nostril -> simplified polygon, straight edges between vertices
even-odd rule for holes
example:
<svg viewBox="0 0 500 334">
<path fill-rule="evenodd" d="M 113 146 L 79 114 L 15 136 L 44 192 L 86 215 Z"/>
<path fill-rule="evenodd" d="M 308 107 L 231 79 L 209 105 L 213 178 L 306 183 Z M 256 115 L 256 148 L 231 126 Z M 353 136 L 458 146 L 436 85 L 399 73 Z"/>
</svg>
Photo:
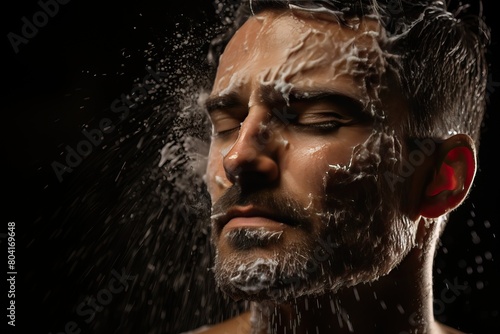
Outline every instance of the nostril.
<svg viewBox="0 0 500 334">
<path fill-rule="evenodd" d="M 272 131 L 270 126 L 259 120 L 247 121 L 241 129 L 236 140 L 228 151 L 224 150 L 223 161 L 224 169 L 228 180 L 233 183 L 258 183 L 258 180 L 266 180 L 268 183 L 270 179 L 274 179 L 278 173 L 278 169 L 276 157 L 276 134 Z"/>
<path fill-rule="evenodd" d="M 242 170 L 234 179 L 234 184 L 236 184 L 241 188 L 243 193 L 249 193 L 264 189 L 274 187 L 279 182 L 278 178 L 268 173 L 264 173 L 260 171 L 248 170 Z"/>
<path fill-rule="evenodd" d="M 231 161 L 227 160 L 224 166 L 227 178 L 231 183 L 238 183 L 242 188 L 256 186 L 262 182 L 267 183 L 275 181 L 279 178 L 279 168 L 277 162 L 269 156 L 264 154 L 258 154 L 254 151 L 251 159 L 250 156 L 245 156 L 244 160 L 240 155 L 237 159 Z"/>
<path fill-rule="evenodd" d="M 229 151 L 228 155 L 224 159 L 224 168 L 229 179 L 231 180 L 239 176 L 243 171 L 248 170 L 254 170 L 257 165 L 256 161 L 258 158 L 258 153 L 254 147 L 244 145 L 246 146 L 233 153 Z"/>
</svg>

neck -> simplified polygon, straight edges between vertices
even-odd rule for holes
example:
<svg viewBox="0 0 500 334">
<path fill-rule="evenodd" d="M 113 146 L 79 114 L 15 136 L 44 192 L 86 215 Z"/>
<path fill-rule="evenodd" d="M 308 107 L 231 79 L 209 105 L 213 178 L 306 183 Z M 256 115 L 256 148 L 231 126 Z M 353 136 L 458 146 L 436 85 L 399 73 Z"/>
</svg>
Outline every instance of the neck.
<svg viewBox="0 0 500 334">
<path fill-rule="evenodd" d="M 389 274 L 369 284 L 362 284 L 333 293 L 314 297 L 302 297 L 291 302 L 280 304 L 273 304 L 269 302 L 252 303 L 252 327 L 255 334 L 271 333 L 275 334 L 288 333 L 391 333 L 436 333 L 432 305 L 432 263 L 433 249 L 425 254 L 418 248 L 414 248 L 401 264 Z"/>
</svg>

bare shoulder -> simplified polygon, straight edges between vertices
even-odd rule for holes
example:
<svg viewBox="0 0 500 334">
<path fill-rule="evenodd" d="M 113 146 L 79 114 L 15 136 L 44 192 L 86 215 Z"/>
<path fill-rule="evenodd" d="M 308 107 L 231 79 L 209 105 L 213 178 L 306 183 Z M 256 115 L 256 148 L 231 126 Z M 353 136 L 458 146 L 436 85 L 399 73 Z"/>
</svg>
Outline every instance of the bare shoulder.
<svg viewBox="0 0 500 334">
<path fill-rule="evenodd" d="M 218 324 L 210 326 L 204 326 L 193 331 L 187 332 L 182 334 L 250 334 L 250 312 L 247 312 Z"/>
<path fill-rule="evenodd" d="M 204 326 L 197 329 L 189 332 L 181 333 L 182 334 L 250 334 L 250 312 L 247 312 L 218 324 L 210 326 Z M 441 323 L 435 321 L 435 329 L 432 333 L 439 334 L 465 334 L 465 333 Z"/>
<path fill-rule="evenodd" d="M 442 334 L 465 334 L 465 333 L 453 328 L 441 323 L 437 322 L 436 321 L 436 326 L 439 330 L 435 333 Z"/>
</svg>

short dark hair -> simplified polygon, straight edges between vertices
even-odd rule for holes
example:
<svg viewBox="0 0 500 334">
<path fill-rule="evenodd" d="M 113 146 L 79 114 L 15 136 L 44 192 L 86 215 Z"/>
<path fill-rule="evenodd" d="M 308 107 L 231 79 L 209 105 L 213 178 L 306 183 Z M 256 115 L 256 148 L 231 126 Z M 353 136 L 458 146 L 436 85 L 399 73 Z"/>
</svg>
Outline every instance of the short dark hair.
<svg viewBox="0 0 500 334">
<path fill-rule="evenodd" d="M 217 66 L 218 60 L 228 42 L 240 26 L 252 15 L 267 9 L 290 8 L 290 5 L 308 8 L 320 8 L 340 12 L 345 19 L 375 14 L 391 39 L 385 47 L 390 53 L 398 56 L 398 74 L 400 87 L 410 109 L 410 116 L 402 126 L 407 138 L 428 138 L 443 139 L 454 133 L 464 133 L 472 136 L 478 150 L 482 122 L 486 107 L 486 93 L 488 73 L 488 66 L 486 55 L 490 40 L 490 32 L 483 19 L 479 2 L 474 6 L 461 4 L 454 9 L 443 1 L 422 0 L 254 0 L 244 0 L 236 10 L 232 26 L 212 41 L 209 53 L 209 59 L 213 65 Z M 478 14 L 467 14 L 474 9 Z"/>
</svg>

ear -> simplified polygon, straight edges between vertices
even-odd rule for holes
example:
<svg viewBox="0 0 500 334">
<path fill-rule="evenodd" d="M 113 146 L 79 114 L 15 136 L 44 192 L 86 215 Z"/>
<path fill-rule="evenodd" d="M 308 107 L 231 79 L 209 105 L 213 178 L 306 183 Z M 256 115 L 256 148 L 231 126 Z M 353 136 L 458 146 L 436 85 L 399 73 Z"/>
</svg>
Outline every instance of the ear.
<svg viewBox="0 0 500 334">
<path fill-rule="evenodd" d="M 471 138 L 464 134 L 458 134 L 447 139 L 438 146 L 436 154 L 435 164 L 432 173 L 421 202 L 420 213 L 423 216 L 429 218 L 436 218 L 447 213 L 460 205 L 467 196 L 472 184 L 476 171 L 476 153 L 474 144 Z"/>
</svg>

